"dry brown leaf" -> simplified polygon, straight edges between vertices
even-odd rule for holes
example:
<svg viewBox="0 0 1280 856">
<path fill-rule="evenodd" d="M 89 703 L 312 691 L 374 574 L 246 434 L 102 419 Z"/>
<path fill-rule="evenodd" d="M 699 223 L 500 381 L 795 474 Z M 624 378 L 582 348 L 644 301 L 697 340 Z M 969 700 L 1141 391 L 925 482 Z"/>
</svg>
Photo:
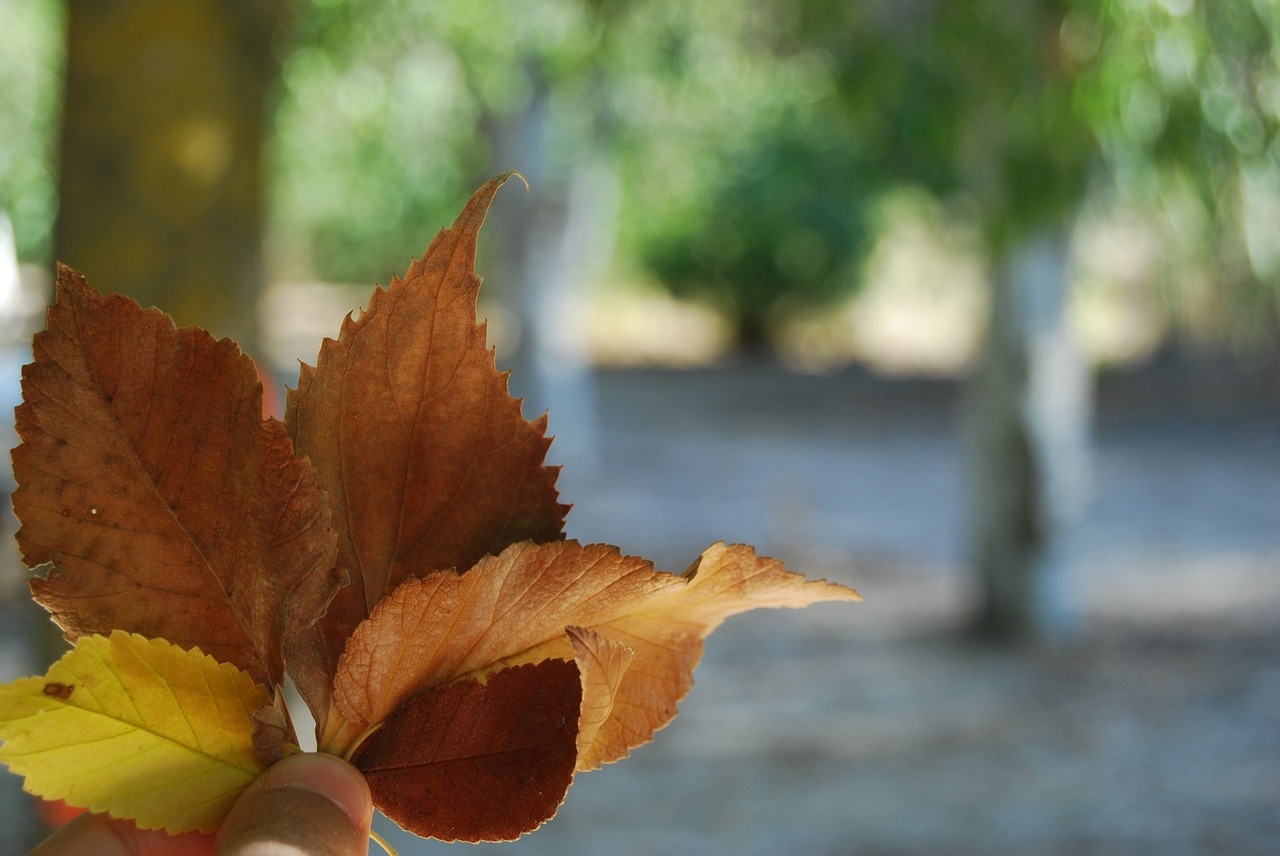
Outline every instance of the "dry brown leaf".
<svg viewBox="0 0 1280 856">
<path fill-rule="evenodd" d="M 693 685 L 693 670 L 701 657 L 704 639 L 732 615 L 758 608 L 802 608 L 821 601 L 860 601 L 860 595 L 850 588 L 821 580 L 808 581 L 801 575 L 785 571 L 781 561 L 756 555 L 751 546 L 717 543 L 708 548 L 679 578 L 688 583 L 680 590 L 667 590 L 649 599 L 625 616 L 593 629 L 633 650 L 635 656 L 615 695 L 615 712 L 602 725 L 595 739 L 597 765 L 626 758 L 630 749 L 647 742 L 677 714 L 677 704 Z"/>
<path fill-rule="evenodd" d="M 262 392 L 254 365 L 231 340 L 216 341 L 199 328 L 176 329 L 168 317 L 122 296 L 100 297 L 73 269 L 59 266 L 56 303 L 49 309 L 47 330 L 34 337 L 34 361 L 23 370 L 24 402 L 15 413 L 21 444 L 13 453 L 20 548 L 29 567 L 54 563 L 46 578 L 32 581 L 33 596 L 51 612 L 69 639 L 121 629 L 194 647 L 248 671 L 254 679 L 274 687 L 283 680 L 283 636 L 313 622 L 324 611 L 342 578 L 334 572 L 334 539 L 320 489 L 307 463 L 296 457 L 281 423 L 262 420 Z"/>
<path fill-rule="evenodd" d="M 355 630 L 339 663 L 329 728 L 322 737 L 321 746 L 342 755 L 368 726 L 384 721 L 418 691 L 498 669 L 516 657 L 530 663 L 529 650 L 547 648 L 537 659 L 574 657 L 565 629 L 570 626 L 590 627 L 624 615 L 629 606 L 665 588 L 683 586 L 678 577 L 656 573 L 648 560 L 624 556 L 608 545 L 582 546 L 570 540 L 537 544 L 523 542 L 482 560 L 464 574 L 446 571 L 408 580 L 378 604 L 371 619 Z"/>
<path fill-rule="evenodd" d="M 462 678 L 485 675 L 516 665 L 578 656 L 565 629 L 583 628 L 630 649 L 634 657 L 617 684 L 609 715 L 598 726 L 582 764 L 587 768 L 620 758 L 676 715 L 676 705 L 692 683 L 692 671 L 701 655 L 703 639 L 728 616 L 760 606 L 805 606 L 819 601 L 857 599 L 853 590 L 783 571 L 780 562 L 757 557 L 749 547 L 713 545 L 684 576 L 658 572 L 645 560 L 621 555 L 614 547 L 565 541 L 538 545 L 526 541 L 483 559 L 462 576 L 449 571 L 407 581 L 380 603 L 369 620 L 356 630 L 339 664 L 329 728 L 322 737 L 322 748 L 339 754 L 348 753 L 369 727 L 383 721 L 415 695 Z"/>
<path fill-rule="evenodd" d="M 353 585 L 341 592 L 317 631 L 291 645 L 291 672 L 322 725 L 329 705 L 329 688 L 346 639 L 383 595 L 409 575 L 470 566 L 482 556 L 522 540 L 550 541 L 560 537 L 567 506 L 559 504 L 554 484 L 558 471 L 542 464 L 550 441 L 545 435 L 546 418 L 528 422 L 507 390 L 506 375 L 497 371 L 483 324 L 476 324 L 475 303 L 480 280 L 473 271 L 476 237 L 502 176 L 483 185 L 449 229 L 441 230 L 424 257 L 384 291 L 378 288 L 359 319 L 346 318 L 337 341 L 325 340 L 315 368 L 303 366 L 298 389 L 290 393 L 285 421 L 300 453 L 310 458 L 329 497 L 339 541 L 339 566 L 349 572 Z"/>
</svg>

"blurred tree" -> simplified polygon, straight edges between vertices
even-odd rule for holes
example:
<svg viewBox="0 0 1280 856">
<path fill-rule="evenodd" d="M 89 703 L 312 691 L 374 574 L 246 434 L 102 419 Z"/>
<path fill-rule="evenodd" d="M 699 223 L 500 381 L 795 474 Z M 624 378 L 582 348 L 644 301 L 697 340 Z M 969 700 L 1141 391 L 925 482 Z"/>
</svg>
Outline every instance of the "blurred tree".
<svg viewBox="0 0 1280 856">
<path fill-rule="evenodd" d="M 973 470 L 972 550 L 982 595 L 978 626 L 990 635 L 1017 638 L 1062 633 L 1066 614 L 1053 586 L 1063 530 L 1081 503 L 1088 400 L 1085 370 L 1067 335 L 1068 251 L 1074 213 L 1085 193 L 1085 179 L 1096 150 L 1090 127 L 1074 109 L 1073 94 L 1080 68 L 1076 56 L 1063 50 L 1060 32 L 1075 4 L 1065 0 L 946 2 L 926 0 L 848 4 L 827 0 L 801 0 L 795 4 L 798 40 L 825 50 L 836 71 L 836 104 L 845 117 L 853 162 L 869 156 L 879 169 L 879 184 L 863 183 L 874 191 L 894 183 L 913 183 L 951 200 L 955 209 L 978 223 L 985 238 L 993 297 L 985 351 L 972 385 L 970 414 Z M 852 194 L 843 203 L 858 210 L 867 206 L 867 194 Z"/>
<path fill-rule="evenodd" d="M 1097 150 L 1091 130 L 1075 108 L 1073 94 L 1082 66 L 1062 42 L 1063 25 L 1075 4 L 1068 0 L 1015 3 L 945 4 L 934 26 L 939 50 L 965 104 L 952 157 L 960 185 L 986 233 L 991 266 L 992 306 L 984 351 L 970 389 L 971 463 L 975 488 L 971 553 L 982 588 L 977 627 L 987 635 L 1006 638 L 1059 637 L 1070 633 L 1072 616 L 1065 594 L 1063 542 L 1085 505 L 1090 397 L 1086 367 L 1074 345 L 1068 322 L 1070 244 L 1076 215 L 1086 193 L 1086 177 Z"/>
<path fill-rule="evenodd" d="M 858 281 L 855 268 L 867 249 L 869 202 L 882 185 L 871 164 L 858 163 L 843 146 L 842 134 L 820 128 L 817 120 L 784 119 L 779 127 L 762 130 L 756 138 L 747 142 L 737 159 L 711 179 L 705 214 L 686 235 L 655 241 L 645 248 L 645 263 L 676 296 L 705 300 L 720 309 L 736 326 L 740 348 L 763 348 L 780 310 L 829 306 L 845 296 Z"/>
<path fill-rule="evenodd" d="M 1129 200 L 1155 200 L 1154 211 L 1181 223 L 1170 257 L 1170 279 L 1187 268 L 1217 284 L 1208 303 L 1183 285 L 1180 311 L 1223 341 L 1275 342 L 1280 192 L 1278 6 L 1265 0 L 1200 3 L 1189 0 L 1065 0 L 889 3 L 843 4 L 809 0 L 800 4 L 804 31 L 833 56 L 846 111 L 866 126 L 882 128 L 884 164 L 896 180 L 914 181 L 948 196 L 982 225 L 991 262 L 992 308 L 986 348 L 970 395 L 975 485 L 974 558 L 984 594 L 978 625 L 992 634 L 1019 637 L 1055 634 L 1066 627 L 1056 568 L 1061 562 L 1061 534 L 1083 502 L 1089 393 L 1085 368 L 1075 354 L 1067 324 L 1070 241 L 1074 219 L 1104 163 Z"/>
<path fill-rule="evenodd" d="M 62 44 L 61 4 L 54 0 L 0 3 L 0 32 L 5 40 L 0 52 L 0 217 L 7 212 L 13 223 L 18 257 L 26 263 L 47 263 L 52 250 L 52 226 L 57 206 L 52 164 L 57 120 Z"/>
<path fill-rule="evenodd" d="M 871 204 L 886 182 L 874 150 L 860 145 L 863 128 L 836 104 L 831 57 L 798 32 L 795 3 L 744 4 L 719 0 L 685 3 L 662 1 L 631 6 L 621 18 L 627 36 L 614 38 L 622 47 L 610 60 L 608 79 L 628 204 L 623 216 L 622 246 L 676 295 L 712 304 L 735 324 L 741 345 L 763 346 L 779 313 L 832 304 L 857 285 L 857 264 L 865 248 Z"/>
<path fill-rule="evenodd" d="M 1169 236 L 1164 278 L 1167 304 L 1185 344 L 1274 359 L 1277 342 L 1277 298 L 1280 293 L 1280 82 L 1280 4 L 1267 0 L 1200 2 L 1193 0 L 1111 0 L 1099 3 L 1099 17 L 1074 21 L 1068 32 L 1069 41 L 1095 57 L 1078 91 L 1082 108 L 1098 134 L 1103 154 L 1121 193 L 1163 226 Z"/>
<path fill-rule="evenodd" d="M 123 3 L 71 0 L 67 6 L 67 51 L 55 250 L 59 259 L 81 270 L 99 290 L 129 293 L 145 305 L 160 304 L 181 324 L 196 323 L 251 346 L 257 295 L 264 279 L 261 248 L 265 182 L 262 167 L 268 92 L 274 78 L 272 47 L 284 0 L 191 0 L 181 3 L 151 0 Z"/>
</svg>

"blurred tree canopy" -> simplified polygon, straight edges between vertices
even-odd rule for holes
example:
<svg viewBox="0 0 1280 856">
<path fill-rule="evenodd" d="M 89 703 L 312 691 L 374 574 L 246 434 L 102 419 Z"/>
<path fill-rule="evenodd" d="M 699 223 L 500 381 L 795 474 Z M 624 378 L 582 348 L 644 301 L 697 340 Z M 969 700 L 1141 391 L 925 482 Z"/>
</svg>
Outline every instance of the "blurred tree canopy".
<svg viewBox="0 0 1280 856">
<path fill-rule="evenodd" d="M 375 4 L 336 0 L 295 2 L 277 114 L 275 150 L 275 234 L 287 269 L 303 269 L 328 280 L 358 282 L 385 280 L 389 271 L 402 269 L 489 171 L 529 168 L 528 163 L 494 164 L 485 123 L 525 108 L 532 96 L 535 74 L 551 76 L 556 138 L 540 142 L 555 158 L 573 159 L 584 92 L 575 87 L 601 35 L 590 8 L 576 0 L 546 0 L 533 7 L 512 0 L 483 4 L 383 0 Z"/>
<path fill-rule="evenodd" d="M 1169 235 L 1164 274 L 1166 300 L 1178 328 L 1194 337 L 1253 350 L 1275 348 L 1280 264 L 1280 24 L 1280 5 L 1271 0 L 1112 0 L 1100 2 L 1097 17 L 1078 21 L 1068 35 L 1091 61 L 1076 96 L 1096 135 L 1117 191 L 1159 222 Z"/>
<path fill-rule="evenodd" d="M 56 0 L 0 1 L 0 217 L 6 214 L 12 219 L 19 258 L 31 261 L 48 261 L 52 252 L 53 226 L 57 207 L 54 151 L 59 110 L 63 22 L 61 6 Z"/>
<path fill-rule="evenodd" d="M 948 201 L 955 216 L 981 222 L 992 247 L 1103 192 L 1145 211 L 1169 231 L 1169 312 L 1194 324 L 1213 316 L 1220 336 L 1272 336 L 1280 255 L 1274 236 L 1280 213 L 1278 18 L 1273 0 L 1054 0 L 1045 2 L 908 0 L 777 0 L 748 4 L 723 0 L 563 0 L 417 3 L 412 0 L 295 0 L 279 54 L 283 62 L 273 131 L 271 249 L 276 272 L 364 283 L 400 268 L 486 172 L 529 165 L 495 162 L 490 133 L 497 123 L 532 109 L 542 111 L 536 157 L 549 175 L 567 171 L 588 146 L 609 153 L 621 183 L 620 264 L 656 273 L 674 292 L 709 300 L 731 315 L 750 339 L 780 310 L 827 303 L 856 289 L 878 197 L 889 188 L 912 183 Z M 55 0 L 0 0 L 0 198 L 13 219 L 23 259 L 48 260 L 55 205 L 50 152 L 57 121 L 60 6 Z"/>
</svg>

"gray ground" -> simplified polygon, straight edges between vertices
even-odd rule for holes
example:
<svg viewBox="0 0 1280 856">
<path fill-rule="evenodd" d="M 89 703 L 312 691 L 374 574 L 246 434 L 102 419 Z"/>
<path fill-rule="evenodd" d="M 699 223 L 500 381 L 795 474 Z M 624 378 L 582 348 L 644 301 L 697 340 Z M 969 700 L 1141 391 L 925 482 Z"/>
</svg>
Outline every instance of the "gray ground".
<svg viewBox="0 0 1280 856">
<path fill-rule="evenodd" d="M 576 504 L 567 524 L 571 538 L 609 541 L 679 571 L 712 540 L 748 541 L 800 571 L 853 584 L 868 602 L 740 616 L 714 635 L 682 714 L 657 740 L 624 762 L 579 778 L 556 819 L 530 837 L 492 849 L 508 854 L 985 854 L 1259 854 L 1280 852 L 1280 505 L 1280 409 L 1267 389 L 1156 377 L 1104 387 L 1097 436 L 1095 501 L 1065 552 L 1079 621 L 1077 640 L 1055 650 L 1002 651 L 968 640 L 962 632 L 972 595 L 963 569 L 965 492 L 953 386 L 940 383 L 887 384 L 856 375 L 800 379 L 760 365 L 692 373 L 612 372 L 600 376 L 595 435 L 552 419 L 564 498 Z M 402 854 L 491 851 L 388 834 Z M 0 650 L 5 678 L 32 669 L 12 644 Z M 21 794 L 5 792 L 14 831 L 21 827 Z M 16 614 L 4 626 L 11 634 L 28 620 Z"/>
</svg>

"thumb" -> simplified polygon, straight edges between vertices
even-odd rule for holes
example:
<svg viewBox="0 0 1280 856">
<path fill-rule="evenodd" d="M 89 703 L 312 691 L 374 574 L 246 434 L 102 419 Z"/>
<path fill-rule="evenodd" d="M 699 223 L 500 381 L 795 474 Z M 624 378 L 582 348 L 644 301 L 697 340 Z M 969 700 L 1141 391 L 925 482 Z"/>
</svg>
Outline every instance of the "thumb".
<svg viewBox="0 0 1280 856">
<path fill-rule="evenodd" d="M 337 757 L 322 753 L 304 753 L 289 757 L 272 766 L 250 785 L 237 801 L 219 829 L 217 856 L 365 856 L 368 851 L 368 841 L 373 809 L 369 789 L 363 777 L 354 767 Z"/>
</svg>

